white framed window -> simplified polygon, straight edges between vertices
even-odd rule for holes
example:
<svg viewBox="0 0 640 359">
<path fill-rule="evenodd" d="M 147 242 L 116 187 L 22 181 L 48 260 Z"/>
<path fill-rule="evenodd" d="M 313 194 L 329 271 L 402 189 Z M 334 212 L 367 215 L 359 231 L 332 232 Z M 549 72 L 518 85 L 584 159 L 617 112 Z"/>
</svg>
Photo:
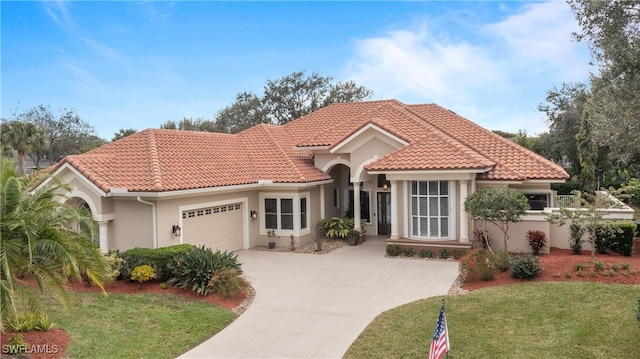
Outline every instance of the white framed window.
<svg viewBox="0 0 640 359">
<path fill-rule="evenodd" d="M 298 236 L 310 233 L 309 226 L 309 192 L 303 193 L 260 193 L 259 197 L 260 205 L 260 212 L 263 213 L 260 217 L 260 233 L 265 236 L 268 230 L 274 230 L 277 235 L 291 235 Z"/>
<path fill-rule="evenodd" d="M 410 194 L 411 200 L 411 233 L 413 237 L 432 238 L 449 238 L 451 222 L 449 211 L 451 197 L 449 186 L 449 181 L 412 181 Z"/>
</svg>

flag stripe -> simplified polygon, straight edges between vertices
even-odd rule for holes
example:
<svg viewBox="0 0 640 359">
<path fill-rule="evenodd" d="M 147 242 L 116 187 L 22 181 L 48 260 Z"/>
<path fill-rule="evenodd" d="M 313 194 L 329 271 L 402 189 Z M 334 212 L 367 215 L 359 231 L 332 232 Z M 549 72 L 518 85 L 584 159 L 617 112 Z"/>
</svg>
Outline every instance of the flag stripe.
<svg viewBox="0 0 640 359">
<path fill-rule="evenodd" d="M 449 352 L 449 344 L 448 331 L 445 314 L 444 303 L 443 303 L 435 329 L 433 338 L 431 344 L 428 359 L 441 359 L 445 353 Z"/>
</svg>

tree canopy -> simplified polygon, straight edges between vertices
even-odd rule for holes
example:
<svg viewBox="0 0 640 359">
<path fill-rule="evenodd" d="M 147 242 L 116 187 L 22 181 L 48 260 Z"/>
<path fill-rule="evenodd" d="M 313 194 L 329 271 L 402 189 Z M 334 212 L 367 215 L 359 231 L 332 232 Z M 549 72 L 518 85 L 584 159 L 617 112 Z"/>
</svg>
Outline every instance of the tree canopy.
<svg viewBox="0 0 640 359">
<path fill-rule="evenodd" d="M 586 42 L 590 47 L 594 60 L 599 66 L 599 72 L 591 77 L 591 90 L 593 97 L 593 129 L 596 139 L 610 148 L 613 159 L 628 166 L 634 176 L 640 175 L 640 94 L 640 19 L 640 1 L 612 1 L 570 0 L 569 3 L 581 28 L 581 32 L 574 34 L 576 40 Z"/>
<path fill-rule="evenodd" d="M 113 136 L 112 141 L 116 141 L 123 138 L 133 134 L 137 132 L 137 130 L 130 128 L 128 129 L 121 129 L 116 133 L 114 133 L 114 138 Z"/>
<path fill-rule="evenodd" d="M 43 160 L 45 166 L 59 161 L 67 155 L 79 154 L 100 146 L 107 141 L 97 136 L 96 130 L 88 123 L 80 118 L 78 114 L 72 109 L 61 109 L 57 115 L 53 113 L 49 106 L 39 105 L 19 112 L 13 111 L 11 119 L 2 119 L 3 122 L 17 121 L 23 123 L 29 123 L 34 124 L 43 129 L 47 136 L 49 145 L 47 146 L 32 146 L 25 152 L 33 161 L 37 168 L 41 167 Z"/>
<path fill-rule="evenodd" d="M 480 187 L 476 191 L 466 198 L 464 205 L 465 211 L 471 215 L 474 219 L 479 219 L 494 224 L 502 231 L 504 240 L 504 250 L 508 253 L 509 233 L 508 235 L 509 223 L 518 222 L 526 213 L 530 207 L 527 199 L 523 193 L 513 188 L 504 186 Z"/>
<path fill-rule="evenodd" d="M 354 81 L 334 82 L 332 77 L 324 77 L 315 72 L 307 77 L 304 71 L 299 71 L 275 80 L 268 80 L 261 97 L 251 92 L 243 92 L 236 95 L 236 101 L 218 112 L 215 121 L 215 131 L 220 132 L 236 133 L 261 123 L 276 124 L 282 125 L 331 104 L 337 103 L 362 101 L 372 96 L 372 91 L 358 85 Z"/>
</svg>

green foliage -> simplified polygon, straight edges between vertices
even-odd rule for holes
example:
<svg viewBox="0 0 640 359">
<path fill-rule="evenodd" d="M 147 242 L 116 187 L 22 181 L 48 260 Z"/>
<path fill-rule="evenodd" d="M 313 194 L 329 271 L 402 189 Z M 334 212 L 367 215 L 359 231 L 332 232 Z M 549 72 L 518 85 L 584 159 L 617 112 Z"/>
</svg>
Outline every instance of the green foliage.
<svg viewBox="0 0 640 359">
<path fill-rule="evenodd" d="M 546 244 L 546 235 L 543 231 L 537 230 L 534 231 L 530 230 L 526 234 L 527 240 L 530 248 L 533 255 L 539 255 L 540 251 Z"/>
<path fill-rule="evenodd" d="M 617 253 L 626 256 L 631 256 L 633 253 L 633 248 L 636 229 L 635 222 L 625 221 L 623 222 L 599 222 L 596 227 L 596 238 L 595 242 L 597 254 Z"/>
<path fill-rule="evenodd" d="M 137 266 L 148 265 L 155 269 L 157 278 L 164 281 L 171 277 L 172 273 L 168 266 L 173 261 L 176 256 L 183 254 L 191 250 L 195 246 L 188 244 L 180 244 L 166 247 L 154 248 L 135 248 L 127 250 L 119 255 L 123 260 L 120 268 L 121 276 L 126 279 L 130 279 L 132 270 Z"/>
<path fill-rule="evenodd" d="M 402 246 L 398 244 L 387 244 L 386 249 L 386 253 L 391 256 L 399 256 L 402 252 Z"/>
<path fill-rule="evenodd" d="M 587 265 L 584 263 L 575 263 L 574 265 L 574 269 L 578 271 L 581 270 L 583 270 L 587 268 Z"/>
<path fill-rule="evenodd" d="M 116 133 L 114 133 L 114 138 L 113 136 L 112 141 L 116 141 L 123 138 L 131 135 L 136 133 L 138 131 L 137 130 L 130 128 L 128 129 L 121 129 Z"/>
<path fill-rule="evenodd" d="M 120 257 L 118 251 L 109 251 L 105 256 L 105 260 L 109 269 L 107 276 L 108 282 L 115 282 L 120 275 L 120 269 L 123 265 L 124 259 Z"/>
<path fill-rule="evenodd" d="M 512 258 L 511 271 L 512 277 L 520 279 L 530 280 L 536 278 L 541 273 L 542 269 L 539 264 L 539 260 L 536 256 L 529 254 L 523 254 Z"/>
<path fill-rule="evenodd" d="M 18 355 L 26 352 L 29 345 L 24 341 L 24 337 L 22 333 L 13 333 L 7 343 L 7 349 L 6 354 L 13 355 Z M 5 353 L 4 347 L 2 352 Z"/>
<path fill-rule="evenodd" d="M 496 269 L 501 272 L 504 272 L 510 269 L 512 260 L 508 253 L 504 251 L 502 251 L 494 253 L 494 257 L 495 265 Z"/>
<path fill-rule="evenodd" d="M 50 319 L 47 313 L 39 310 L 34 310 L 21 312 L 15 317 L 11 317 L 6 324 L 7 328 L 12 331 L 27 332 L 36 330 L 41 331 L 48 331 L 54 328 L 55 324 Z"/>
<path fill-rule="evenodd" d="M 422 249 L 419 254 L 420 257 L 423 258 L 434 258 L 435 256 L 435 255 L 432 250 L 426 249 L 428 250 Z"/>
<path fill-rule="evenodd" d="M 509 236 L 508 231 L 509 227 L 509 223 L 514 223 L 520 221 L 521 217 L 530 209 L 526 196 L 521 192 L 513 188 L 502 186 L 493 186 L 480 188 L 466 198 L 464 205 L 465 211 L 471 215 L 474 219 L 478 219 L 492 223 L 498 227 L 503 233 L 504 237 L 504 248 L 508 253 L 508 246 Z"/>
<path fill-rule="evenodd" d="M 456 260 L 457 260 L 463 257 L 466 253 L 466 251 L 464 250 L 453 250 L 452 253 L 452 257 Z"/>
<path fill-rule="evenodd" d="M 450 255 L 450 251 L 448 249 L 444 248 L 443 248 L 439 250 L 439 258 L 442 259 L 448 259 Z"/>
<path fill-rule="evenodd" d="M 330 220 L 322 219 L 320 222 L 323 227 L 324 234 L 327 238 L 336 239 L 346 239 L 354 235 L 354 232 L 357 233 L 354 229 L 354 221 L 352 218 L 348 218 L 332 217 Z"/>
<path fill-rule="evenodd" d="M 131 280 L 138 281 L 140 284 L 146 281 L 153 279 L 155 275 L 155 272 L 152 267 L 151 267 L 147 265 L 141 265 L 143 266 L 138 266 L 134 268 L 131 274 Z"/>
<path fill-rule="evenodd" d="M 236 269 L 237 273 L 241 273 L 241 265 L 237 260 L 237 256 L 231 252 L 217 250 L 214 252 L 209 248 L 201 247 L 193 247 L 187 252 L 177 256 L 168 266 L 174 275 L 166 282 L 180 288 L 190 288 L 195 292 L 201 295 L 207 295 L 212 288 L 212 279 L 215 275 L 219 275 L 224 269 Z"/>
<path fill-rule="evenodd" d="M 260 97 L 250 92 L 244 92 L 236 95 L 236 102 L 226 107 L 216 115 L 215 130 L 219 132 L 236 133 L 260 123 L 278 124 L 282 125 L 333 103 L 356 102 L 367 99 L 372 95 L 372 91 L 358 85 L 354 81 L 340 82 L 334 82 L 333 78 L 321 76 L 315 72 L 307 77 L 304 71 L 299 71 L 275 80 L 269 80 L 264 88 L 263 95 Z"/>
<path fill-rule="evenodd" d="M 486 249 L 477 249 L 464 256 L 460 260 L 460 271 L 465 282 L 492 281 L 494 278 L 497 271 L 496 264 L 496 259 L 495 255 Z"/>
<path fill-rule="evenodd" d="M 636 318 L 640 325 L 640 299 L 638 299 L 637 302 L 636 314 Z"/>
<path fill-rule="evenodd" d="M 604 271 L 605 267 L 604 262 L 602 261 L 595 261 L 594 264 L 594 269 L 597 271 Z"/>
<path fill-rule="evenodd" d="M 0 328 L 7 321 L 18 318 L 23 307 L 28 313 L 36 312 L 40 303 L 32 299 L 33 295 L 24 284 L 24 280 L 33 280 L 41 290 L 68 304 L 68 296 L 64 288 L 68 277 L 78 281 L 82 281 L 83 275 L 90 282 L 103 288 L 103 284 L 108 277 L 109 271 L 104 257 L 91 237 L 95 232 L 95 224 L 89 212 L 69 206 L 61 201 L 70 188 L 60 183 L 53 177 L 37 174 L 21 177 L 16 173 L 14 162 L 1 161 L 0 182 Z M 31 191 L 44 180 L 50 180 L 49 184 Z M 71 228 L 70 223 L 76 224 L 77 229 Z M 67 272 L 63 274 L 63 267 Z"/>
<path fill-rule="evenodd" d="M 413 248 L 411 247 L 406 247 L 404 251 L 404 255 L 408 257 L 413 257 L 415 254 L 415 252 Z"/>
<path fill-rule="evenodd" d="M 630 179 L 628 184 L 622 186 L 618 189 L 613 191 L 612 194 L 616 196 L 616 197 L 624 202 L 630 202 L 637 206 L 640 206 L 640 180 L 634 178 Z"/>
<path fill-rule="evenodd" d="M 582 251 L 583 236 L 585 232 L 585 228 L 581 224 L 577 223 L 571 223 L 569 228 L 570 232 L 569 243 L 573 254 L 580 255 Z"/>
<path fill-rule="evenodd" d="M 219 270 L 215 270 L 210 285 L 214 292 L 216 292 L 223 298 L 238 298 L 248 286 L 248 282 L 241 276 L 241 272 L 237 269 L 233 268 L 224 268 Z"/>
</svg>

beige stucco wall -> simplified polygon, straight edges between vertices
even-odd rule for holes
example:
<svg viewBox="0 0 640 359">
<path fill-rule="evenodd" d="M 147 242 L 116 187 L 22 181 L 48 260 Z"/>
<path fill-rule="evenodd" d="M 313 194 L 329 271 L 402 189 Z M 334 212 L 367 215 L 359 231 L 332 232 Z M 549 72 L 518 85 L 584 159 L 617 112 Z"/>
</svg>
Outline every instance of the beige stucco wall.
<svg viewBox="0 0 640 359">
<path fill-rule="evenodd" d="M 150 206 L 138 202 L 134 198 L 130 199 L 113 199 L 113 205 L 115 216 L 114 220 L 109 223 L 109 249 L 119 249 L 121 251 L 136 247 L 146 247 L 151 248 L 153 245 L 152 211 Z"/>
</svg>

